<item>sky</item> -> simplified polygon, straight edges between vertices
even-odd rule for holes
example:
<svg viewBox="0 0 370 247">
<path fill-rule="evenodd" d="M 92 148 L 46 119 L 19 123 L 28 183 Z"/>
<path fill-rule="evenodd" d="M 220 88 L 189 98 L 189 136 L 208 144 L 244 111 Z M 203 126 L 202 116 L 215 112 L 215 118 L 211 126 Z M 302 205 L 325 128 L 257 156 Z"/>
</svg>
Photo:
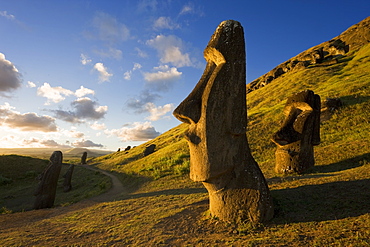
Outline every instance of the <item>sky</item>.
<svg viewBox="0 0 370 247">
<path fill-rule="evenodd" d="M 247 54 L 247 83 L 266 73 L 281 63 L 309 48 L 329 40 L 370 15 L 370 0 L 266 0 L 214 1 L 196 0 L 191 1 L 169 0 L 63 0 L 0 0 L 0 148 L 24 148 L 47 147 L 58 149 L 75 147 L 112 150 L 139 145 L 180 124 L 172 115 L 174 108 L 190 93 L 201 77 L 206 64 L 203 55 L 203 51 L 216 28 L 222 21 L 230 19 L 239 21 L 244 28 Z"/>
</svg>

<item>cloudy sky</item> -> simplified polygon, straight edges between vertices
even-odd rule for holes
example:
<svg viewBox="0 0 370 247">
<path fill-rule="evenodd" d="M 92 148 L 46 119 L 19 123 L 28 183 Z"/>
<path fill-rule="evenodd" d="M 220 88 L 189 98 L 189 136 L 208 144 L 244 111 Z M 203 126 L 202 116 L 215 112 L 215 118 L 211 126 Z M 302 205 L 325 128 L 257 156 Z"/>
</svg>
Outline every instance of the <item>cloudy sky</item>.
<svg viewBox="0 0 370 247">
<path fill-rule="evenodd" d="M 349 27 L 370 15 L 370 5 L 368 0 L 310 0 L 292 0 L 230 1 L 130 0 L 67 0 L 63 1 L 43 0 L 0 0 L 0 148 L 33 147 L 50 147 L 54 148 L 71 147 L 101 148 L 111 150 L 142 144 L 181 123 L 172 116 L 172 111 L 189 93 L 202 75 L 205 63 L 202 53 L 211 35 L 222 20 L 233 19 L 241 22 L 244 28 L 247 50 L 247 83 L 253 80 L 293 56 L 313 46 L 328 40 L 338 35 Z"/>
</svg>

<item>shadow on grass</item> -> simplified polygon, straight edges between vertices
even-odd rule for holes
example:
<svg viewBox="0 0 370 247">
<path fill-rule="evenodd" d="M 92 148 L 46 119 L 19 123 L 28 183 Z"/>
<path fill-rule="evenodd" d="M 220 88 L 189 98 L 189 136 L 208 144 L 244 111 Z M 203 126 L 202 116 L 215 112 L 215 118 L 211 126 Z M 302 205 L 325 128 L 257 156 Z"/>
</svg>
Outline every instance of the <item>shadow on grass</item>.
<svg viewBox="0 0 370 247">
<path fill-rule="evenodd" d="M 276 223 L 281 223 L 304 222 L 334 220 L 358 216 L 368 213 L 370 213 L 370 192 L 369 187 L 370 183 L 370 179 L 362 179 L 364 180 L 334 182 L 316 185 L 308 185 L 290 189 L 272 190 L 271 193 L 274 199 L 276 211 L 276 215 L 273 221 Z"/>
<path fill-rule="evenodd" d="M 186 188 L 182 189 L 172 189 L 157 191 L 150 192 L 146 193 L 132 194 L 124 196 L 122 199 L 135 199 L 139 198 L 156 196 L 160 196 L 165 195 L 163 196 L 175 195 L 190 194 L 203 193 L 207 193 L 207 190 L 204 188 Z"/>
<path fill-rule="evenodd" d="M 358 167 L 363 165 L 363 161 L 365 160 L 370 162 L 370 153 L 366 153 L 366 154 L 361 155 L 348 159 L 327 165 L 317 166 L 315 166 L 309 170 L 309 172 L 318 173 L 328 173 L 346 170 Z"/>
</svg>

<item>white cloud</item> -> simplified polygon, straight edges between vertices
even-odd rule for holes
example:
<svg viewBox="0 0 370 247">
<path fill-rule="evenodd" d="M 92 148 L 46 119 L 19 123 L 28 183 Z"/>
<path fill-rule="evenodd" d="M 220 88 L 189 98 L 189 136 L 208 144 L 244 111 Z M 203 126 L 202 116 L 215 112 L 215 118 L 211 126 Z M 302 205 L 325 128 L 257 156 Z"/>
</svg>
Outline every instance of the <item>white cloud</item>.
<svg viewBox="0 0 370 247">
<path fill-rule="evenodd" d="M 37 90 L 37 95 L 40 96 L 45 97 L 48 99 L 45 104 L 46 105 L 50 105 L 51 103 L 52 102 L 57 103 L 63 101 L 65 98 L 65 96 L 73 95 L 74 94 L 71 90 L 65 89 L 59 86 L 57 87 L 51 87 L 49 83 L 44 83 L 43 86 L 39 87 Z"/>
<path fill-rule="evenodd" d="M 141 64 L 138 63 L 134 63 L 134 67 L 130 70 L 125 72 L 124 75 L 124 79 L 127 80 L 131 80 L 131 76 L 133 72 L 134 71 L 142 68 Z"/>
<path fill-rule="evenodd" d="M 95 130 L 102 130 L 106 129 L 106 125 L 104 123 L 100 124 L 96 122 L 95 122 L 89 126 L 91 127 L 91 128 Z"/>
<path fill-rule="evenodd" d="M 100 148 L 105 147 L 101 144 L 97 144 L 93 142 L 90 140 L 80 140 L 82 141 L 77 141 L 71 144 L 75 147 L 81 147 L 79 148 L 86 147 L 98 147 Z"/>
<path fill-rule="evenodd" d="M 150 122 L 146 122 L 142 123 L 138 122 L 134 122 L 131 127 L 129 127 L 125 126 L 120 129 L 106 130 L 105 133 L 109 135 L 115 135 L 119 137 L 122 141 L 147 141 L 152 139 L 160 135 L 151 124 Z"/>
<path fill-rule="evenodd" d="M 107 70 L 107 69 L 104 65 L 103 63 L 97 63 L 94 65 L 94 69 L 98 71 L 99 73 L 99 80 L 100 82 L 109 81 L 109 78 L 114 75 L 112 74 L 110 74 Z"/>
<path fill-rule="evenodd" d="M 162 16 L 163 17 L 160 17 L 156 20 L 155 21 L 153 27 L 158 30 L 161 29 L 169 29 L 171 30 L 179 28 L 180 26 L 173 21 L 172 21 L 170 17 L 166 17 Z"/>
<path fill-rule="evenodd" d="M 95 93 L 95 91 L 91 89 L 86 88 L 82 86 L 81 86 L 79 90 L 78 88 L 75 92 L 75 95 L 80 98 L 84 96 L 89 94 L 94 95 Z"/>
<path fill-rule="evenodd" d="M 155 67 L 156 72 L 150 73 L 148 72 L 144 73 L 144 80 L 148 82 L 147 86 L 151 88 L 152 90 L 161 91 L 168 91 L 168 89 L 173 86 L 172 85 L 175 81 L 179 80 L 183 72 L 179 72 L 176 67 L 171 67 L 171 69 L 168 65 L 164 65 L 164 66 Z"/>
<path fill-rule="evenodd" d="M 82 60 L 80 60 L 83 65 L 86 65 L 92 62 L 92 60 L 88 58 L 89 57 L 83 54 L 80 55 L 81 59 Z"/>
<path fill-rule="evenodd" d="M 173 35 L 166 36 L 164 35 L 157 35 L 155 38 L 147 41 L 148 45 L 154 48 L 158 51 L 160 58 L 161 63 L 171 63 L 176 66 L 179 67 L 189 66 L 193 66 L 188 53 L 184 53 L 181 51 L 183 48 L 183 43 L 181 39 Z"/>
<path fill-rule="evenodd" d="M 0 96 L 6 96 L 5 93 L 8 92 L 12 91 L 20 87 L 21 85 L 21 76 L 16 67 L 8 60 L 6 60 L 4 53 L 0 53 Z"/>
<path fill-rule="evenodd" d="M 6 11 L 0 11 L 0 16 L 2 16 L 10 20 L 15 20 L 15 16 L 11 14 L 7 14 L 9 13 Z"/>
<path fill-rule="evenodd" d="M 167 104 L 163 106 L 160 106 L 156 107 L 154 103 L 150 102 L 148 102 L 145 106 L 146 110 L 151 114 L 150 116 L 145 119 L 147 119 L 151 121 L 156 121 L 158 120 L 167 113 L 172 111 L 173 109 L 174 111 L 174 105 L 172 104 Z"/>
<path fill-rule="evenodd" d="M 57 132 L 57 127 L 55 121 L 55 119 L 49 116 L 40 116 L 35 113 L 26 113 L 22 114 L 13 110 L 16 109 L 7 103 L 4 105 L 0 105 L 0 126 L 7 127 L 13 129 L 17 129 L 21 131 L 30 131 L 53 132 Z"/>
<path fill-rule="evenodd" d="M 36 87 L 36 84 L 34 82 L 28 81 L 27 83 L 27 87 L 32 88 Z"/>
</svg>

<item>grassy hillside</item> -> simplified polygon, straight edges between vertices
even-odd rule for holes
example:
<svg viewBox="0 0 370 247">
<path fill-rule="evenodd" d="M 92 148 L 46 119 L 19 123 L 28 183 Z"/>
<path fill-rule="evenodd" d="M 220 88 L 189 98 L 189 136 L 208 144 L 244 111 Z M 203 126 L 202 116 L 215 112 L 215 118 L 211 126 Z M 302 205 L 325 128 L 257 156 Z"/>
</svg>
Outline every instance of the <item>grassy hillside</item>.
<svg viewBox="0 0 370 247">
<path fill-rule="evenodd" d="M 0 214 L 28 210 L 32 209 L 35 198 L 33 195 L 38 183 L 37 176 L 42 173 L 49 163 L 48 160 L 16 155 L 0 155 Z M 99 194 L 106 191 L 110 186 L 111 182 L 109 178 L 99 173 L 77 166 L 75 168 L 73 174 L 71 183 L 73 187 L 72 191 L 65 193 L 63 191 L 63 184 L 64 178 L 62 177 L 66 172 L 68 168 L 68 165 L 63 165 L 58 182 L 57 193 L 55 202 L 55 206 L 65 206 Z"/>
<path fill-rule="evenodd" d="M 247 95 L 248 115 L 248 129 L 247 133 L 252 152 L 268 181 L 275 204 L 275 217 L 271 222 L 264 225 L 252 226 L 248 222 L 240 225 L 226 224 L 211 218 L 207 215 L 208 204 L 206 191 L 200 183 L 193 182 L 188 178 L 189 166 L 189 156 L 187 144 L 183 137 L 187 125 L 181 124 L 149 142 L 125 152 L 117 152 L 91 160 L 91 165 L 110 171 L 117 175 L 130 192 L 121 196 L 121 200 L 63 212 L 55 211 L 52 217 L 35 220 L 27 226 L 20 224 L 8 224 L 6 229 L 0 229 L 0 236 L 7 245 L 17 245 L 24 243 L 39 245 L 45 244 L 70 245 L 74 244 L 147 246 L 370 246 L 370 189 L 370 45 L 366 45 L 359 50 L 352 51 L 339 59 L 338 63 L 330 65 L 312 65 L 303 69 L 284 74 L 269 84 Z M 277 176 L 273 171 L 275 146 L 269 139 L 278 128 L 284 117 L 282 111 L 286 100 L 291 94 L 306 89 L 311 89 L 323 99 L 337 97 L 343 101 L 344 106 L 327 121 L 321 123 L 321 144 L 315 148 L 316 165 L 304 175 Z M 150 144 L 156 144 L 155 153 L 143 157 L 144 148 Z M 7 222 L 11 219 L 21 218 L 19 213 L 0 218 L 0 222 Z M 22 217 L 33 217 L 27 211 Z M 32 228 L 38 228 L 37 234 Z"/>
</svg>

